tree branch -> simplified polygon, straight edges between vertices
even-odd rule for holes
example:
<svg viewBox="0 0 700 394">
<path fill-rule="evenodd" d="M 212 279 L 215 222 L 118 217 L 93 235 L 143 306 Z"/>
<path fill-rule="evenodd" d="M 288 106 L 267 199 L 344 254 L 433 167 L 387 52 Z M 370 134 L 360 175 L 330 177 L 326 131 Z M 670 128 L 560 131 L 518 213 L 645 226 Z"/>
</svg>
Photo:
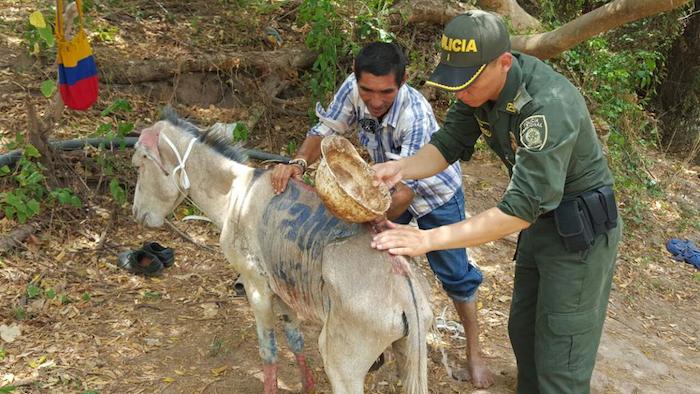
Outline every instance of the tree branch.
<svg viewBox="0 0 700 394">
<path fill-rule="evenodd" d="M 511 38 L 513 49 L 532 55 L 541 59 L 547 59 L 555 56 L 596 35 L 633 21 L 678 8 L 690 2 L 692 0 L 616 0 L 579 17 L 552 31 L 540 34 L 515 36 Z"/>
<path fill-rule="evenodd" d="M 392 8 L 391 17 L 391 21 L 394 25 L 406 23 L 411 24 L 421 23 L 444 24 L 454 17 L 474 8 L 474 7 L 448 0 L 413 0 L 402 2 Z"/>
<path fill-rule="evenodd" d="M 289 49 L 283 49 L 274 51 L 262 51 L 238 52 L 208 56 L 202 56 L 195 59 L 184 59 L 179 63 L 167 58 L 132 61 L 128 61 L 124 63 L 110 65 L 109 71 L 101 70 L 100 80 L 108 83 L 121 84 L 135 84 L 143 82 L 156 81 L 170 78 L 181 73 L 234 69 L 252 67 L 259 69 L 265 74 L 275 71 L 282 74 L 289 73 L 294 69 L 309 67 L 315 61 L 317 54 L 309 50 Z"/>
<path fill-rule="evenodd" d="M 509 18 L 514 29 L 519 32 L 534 31 L 540 31 L 542 27 L 540 22 L 535 18 L 522 9 L 516 0 L 479 0 L 478 3 L 480 7 L 486 10 L 494 12 Z"/>
</svg>

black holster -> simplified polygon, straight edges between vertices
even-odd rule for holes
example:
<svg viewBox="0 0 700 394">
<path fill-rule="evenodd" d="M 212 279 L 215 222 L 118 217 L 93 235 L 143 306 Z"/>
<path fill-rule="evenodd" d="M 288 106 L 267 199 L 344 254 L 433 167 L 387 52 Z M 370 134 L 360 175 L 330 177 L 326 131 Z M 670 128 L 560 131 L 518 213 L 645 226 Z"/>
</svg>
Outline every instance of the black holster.
<svg viewBox="0 0 700 394">
<path fill-rule="evenodd" d="M 554 211 L 554 216 L 557 230 L 568 252 L 576 252 L 588 249 L 593 243 L 597 235 L 602 234 L 617 226 L 618 214 L 613 189 L 609 186 L 605 186 L 586 192 L 571 199 L 564 199 Z"/>
</svg>

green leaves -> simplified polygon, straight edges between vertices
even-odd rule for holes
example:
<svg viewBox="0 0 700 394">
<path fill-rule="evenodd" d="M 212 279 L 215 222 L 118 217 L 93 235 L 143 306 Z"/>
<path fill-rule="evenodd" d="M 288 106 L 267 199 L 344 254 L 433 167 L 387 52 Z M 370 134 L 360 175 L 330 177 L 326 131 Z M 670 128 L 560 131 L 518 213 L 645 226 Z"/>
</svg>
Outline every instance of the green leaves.
<svg viewBox="0 0 700 394">
<path fill-rule="evenodd" d="M 32 299 L 37 297 L 42 293 L 41 288 L 31 283 L 27 286 L 26 292 L 28 298 Z"/>
<path fill-rule="evenodd" d="M 28 45 L 31 55 L 40 56 L 43 50 L 54 47 L 55 41 L 51 24 L 46 21 L 42 12 L 38 10 L 36 10 L 29 15 L 28 19 L 29 23 L 29 27 L 24 35 Z M 50 14 L 51 18 L 54 17 Z"/>
<path fill-rule="evenodd" d="M 48 189 L 45 183 L 44 166 L 31 160 L 41 157 L 40 152 L 30 144 L 24 144 L 24 138 L 19 133 L 13 142 L 6 145 L 9 149 L 18 148 L 22 149 L 23 153 L 19 160 L 17 169 L 13 170 L 7 165 L 0 167 L 0 176 L 11 176 L 12 181 L 16 183 L 15 187 L 11 188 L 6 192 L 0 192 L 0 208 L 8 219 L 23 223 L 40 213 L 42 204 L 53 204 L 57 202 L 62 205 L 80 208 L 83 202 L 69 189 L 65 188 Z"/>
<path fill-rule="evenodd" d="M 26 220 L 36 215 L 40 209 L 40 205 L 37 200 L 26 196 L 22 190 L 15 190 L 10 192 L 0 193 L 0 203 L 6 216 L 11 219 L 15 219 L 20 223 L 26 223 Z"/>
<path fill-rule="evenodd" d="M 113 178 L 109 184 L 110 193 L 114 199 L 118 204 L 123 205 L 126 203 L 126 195 L 124 190 L 117 179 Z"/>
<path fill-rule="evenodd" d="M 234 142 L 245 142 L 248 140 L 249 132 L 248 128 L 245 124 L 241 122 L 237 122 L 234 128 L 232 133 L 232 137 Z"/>
<path fill-rule="evenodd" d="M 82 201 L 76 196 L 73 193 L 70 189 L 64 188 L 58 188 L 50 191 L 50 196 L 61 204 L 63 205 L 72 206 L 78 208 L 82 207 Z"/>
<path fill-rule="evenodd" d="M 41 155 L 37 149 L 32 145 L 29 144 L 25 146 L 24 152 L 24 156 L 26 157 L 33 158 L 37 158 L 41 156 Z"/>
<path fill-rule="evenodd" d="M 29 20 L 31 25 L 37 28 L 45 28 L 46 26 L 45 19 L 44 21 L 43 14 L 39 11 L 34 11 L 31 15 L 30 13 Z"/>
<path fill-rule="evenodd" d="M 300 6 L 298 23 L 302 25 L 307 23 L 311 26 L 311 30 L 307 35 L 305 42 L 308 48 L 318 51 L 319 55 L 312 66 L 313 76 L 309 82 L 313 98 L 312 102 L 323 101 L 335 88 L 338 69 L 338 54 L 348 48 L 349 38 L 341 28 L 343 20 L 337 13 L 333 2 L 329 0 L 304 0 Z"/>
<path fill-rule="evenodd" d="M 51 26 L 46 23 L 42 14 L 41 11 L 34 11 L 29 17 L 29 21 L 32 26 L 36 29 L 38 33 L 40 38 L 44 40 L 44 41 L 48 47 L 52 47 L 54 44 L 54 38 Z"/>
<path fill-rule="evenodd" d="M 132 106 L 126 99 L 117 99 L 101 111 L 100 115 L 106 118 L 103 122 L 98 125 L 94 135 L 104 137 L 108 142 L 100 144 L 100 150 L 104 150 L 108 146 L 110 142 L 118 142 L 122 150 L 125 146 L 125 138 L 134 128 L 134 123 L 127 120 L 126 115 L 134 110 Z M 126 204 L 126 193 L 116 178 L 111 178 L 109 184 L 109 188 L 112 198 L 120 205 Z M 110 155 L 102 153 L 97 158 L 97 162 L 100 164 L 103 174 L 110 177 L 113 176 L 115 163 Z"/>
<path fill-rule="evenodd" d="M 37 32 L 38 32 L 40 38 L 45 42 L 48 47 L 53 47 L 55 43 L 53 33 L 50 27 L 48 26 L 47 26 L 43 28 L 37 28 Z"/>
<path fill-rule="evenodd" d="M 117 99 L 100 113 L 101 116 L 109 116 L 117 113 L 122 111 L 126 112 L 130 112 L 133 110 L 130 104 L 127 100 L 123 99 Z"/>
<path fill-rule="evenodd" d="M 19 306 L 21 307 L 16 307 L 14 310 L 14 316 L 16 320 L 25 320 L 26 318 L 26 311 L 23 307 Z"/>
<path fill-rule="evenodd" d="M 162 298 L 162 294 L 160 292 L 156 291 L 145 291 L 143 294 L 143 298 L 149 300 L 157 300 Z"/>
<path fill-rule="evenodd" d="M 288 156 L 293 157 L 295 154 L 298 148 L 296 140 L 292 139 L 287 144 L 286 148 L 286 152 Z"/>
<path fill-rule="evenodd" d="M 0 207 L 8 218 L 15 219 L 20 223 L 25 223 L 30 218 L 38 214 L 40 207 L 40 201 L 47 191 L 43 183 L 44 179 L 41 166 L 31 161 L 30 158 L 37 158 L 41 156 L 37 149 L 28 143 L 23 150 L 23 154 L 19 161 L 19 171 L 13 175 L 13 179 L 19 186 L 7 192 L 0 193 Z M 5 166 L 0 169 L 0 175 L 10 175 L 12 172 L 8 166 Z M 14 144 L 16 147 L 24 139 L 17 137 Z"/>
<path fill-rule="evenodd" d="M 390 0 L 370 0 L 364 2 L 365 6 L 355 19 L 356 27 L 356 33 L 358 40 L 364 42 L 370 41 L 393 42 L 397 39 L 394 34 L 390 32 L 390 28 L 388 19 L 390 8 L 393 2 Z"/>
<path fill-rule="evenodd" d="M 57 88 L 56 87 L 56 82 L 53 80 L 45 80 L 45 81 L 41 83 L 40 88 L 42 94 L 47 98 L 51 97 L 55 92 Z"/>
<path fill-rule="evenodd" d="M 570 71 L 583 93 L 590 103 L 591 112 L 594 118 L 609 128 L 607 135 L 608 154 L 615 179 L 615 184 L 622 190 L 626 200 L 621 206 L 624 217 L 633 223 L 642 224 L 647 216 L 648 209 L 646 196 L 658 197 L 661 191 L 656 181 L 648 175 L 647 167 L 649 159 L 644 153 L 644 147 L 654 145 L 657 139 L 655 129 L 643 107 L 658 83 L 657 66 L 664 57 L 656 50 L 637 49 L 623 36 L 623 46 L 611 36 L 598 36 L 564 53 L 564 68 Z"/>
</svg>

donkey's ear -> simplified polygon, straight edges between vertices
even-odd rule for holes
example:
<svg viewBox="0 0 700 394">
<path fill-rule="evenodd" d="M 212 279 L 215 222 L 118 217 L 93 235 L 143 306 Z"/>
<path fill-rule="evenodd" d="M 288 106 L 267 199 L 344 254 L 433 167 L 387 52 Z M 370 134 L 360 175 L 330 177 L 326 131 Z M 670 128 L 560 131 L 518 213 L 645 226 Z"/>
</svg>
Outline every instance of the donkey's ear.
<svg viewBox="0 0 700 394">
<path fill-rule="evenodd" d="M 169 171 L 164 166 L 161 160 L 158 147 L 159 139 L 162 125 L 158 123 L 150 127 L 142 130 L 139 139 L 136 144 L 136 149 L 142 149 L 149 158 L 167 175 L 169 175 Z"/>
<path fill-rule="evenodd" d="M 155 161 L 159 164 L 161 164 L 160 156 L 158 146 L 161 129 L 161 124 L 156 124 L 148 128 L 142 130 L 140 136 L 138 140 L 138 145 L 145 149 L 146 153 Z"/>
</svg>

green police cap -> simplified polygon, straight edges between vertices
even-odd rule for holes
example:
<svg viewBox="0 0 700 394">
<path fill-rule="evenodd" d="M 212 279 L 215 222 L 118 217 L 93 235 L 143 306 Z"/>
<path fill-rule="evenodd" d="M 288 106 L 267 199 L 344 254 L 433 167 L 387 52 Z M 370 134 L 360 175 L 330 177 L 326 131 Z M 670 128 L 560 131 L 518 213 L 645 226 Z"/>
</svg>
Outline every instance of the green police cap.
<svg viewBox="0 0 700 394">
<path fill-rule="evenodd" d="M 458 91 L 464 89 L 477 78 L 489 62 L 511 49 L 510 38 L 505 25 L 500 17 L 489 12 L 474 10 L 453 18 L 446 26 L 441 39 L 441 61 L 430 77 L 426 84 L 450 91 Z"/>
</svg>

